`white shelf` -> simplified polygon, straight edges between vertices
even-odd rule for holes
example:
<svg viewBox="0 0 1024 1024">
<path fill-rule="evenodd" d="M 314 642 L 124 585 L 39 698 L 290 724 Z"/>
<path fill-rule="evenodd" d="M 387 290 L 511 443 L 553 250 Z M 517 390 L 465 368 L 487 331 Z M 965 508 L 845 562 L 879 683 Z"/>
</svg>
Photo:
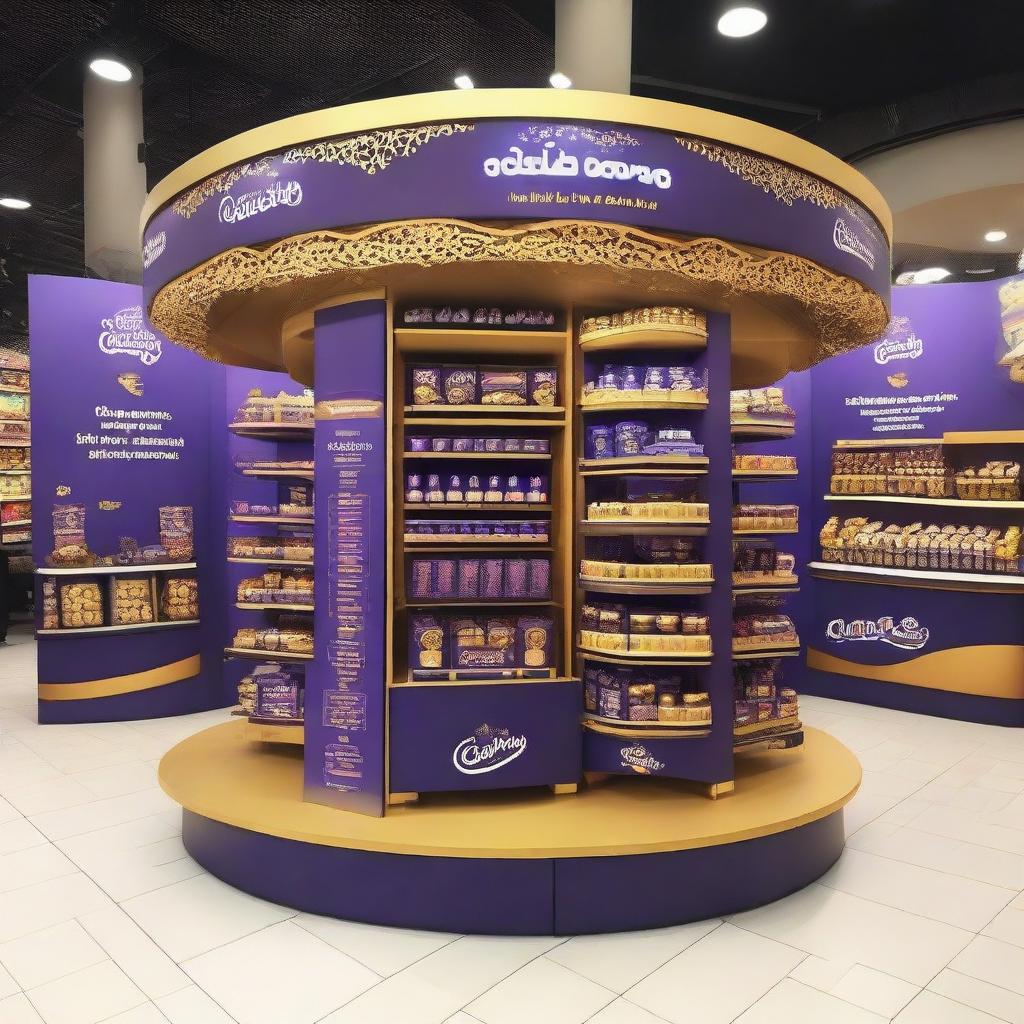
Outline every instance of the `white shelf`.
<svg viewBox="0 0 1024 1024">
<path fill-rule="evenodd" d="M 936 570 L 907 569 L 888 567 L 865 566 L 842 563 L 814 561 L 808 564 L 813 576 L 820 578 L 841 579 L 847 581 L 941 590 L 987 592 L 1012 592 L 1024 594 L 1024 575 L 993 573 L 971 573 Z"/>
<path fill-rule="evenodd" d="M 4 504 L 13 503 L 21 501 L 31 501 L 31 494 L 25 494 L 16 496 L 0 497 L 0 504 Z"/>
<path fill-rule="evenodd" d="M 314 563 L 311 561 L 284 559 L 233 557 L 230 556 L 226 559 L 228 563 L 279 566 L 307 567 L 312 568 Z"/>
<path fill-rule="evenodd" d="M 36 569 L 37 574 L 43 576 L 96 575 L 114 575 L 147 573 L 171 571 L 193 570 L 197 568 L 197 562 L 185 563 L 155 563 L 143 565 L 88 567 L 62 567 L 53 568 L 47 567 Z"/>
<path fill-rule="evenodd" d="M 127 633 L 150 629 L 184 627 L 199 625 L 200 619 L 190 619 L 188 620 L 174 620 L 145 623 L 88 627 L 49 629 L 41 629 L 36 631 L 36 636 L 57 637 L 66 637 L 82 635 Z"/>
<path fill-rule="evenodd" d="M 837 495 L 829 494 L 824 496 L 825 501 L 843 501 L 910 504 L 933 506 L 973 508 L 1024 509 L 1024 501 L 1016 500 L 989 500 L 946 498 L 933 498 L 913 496 L 885 495 Z"/>
</svg>

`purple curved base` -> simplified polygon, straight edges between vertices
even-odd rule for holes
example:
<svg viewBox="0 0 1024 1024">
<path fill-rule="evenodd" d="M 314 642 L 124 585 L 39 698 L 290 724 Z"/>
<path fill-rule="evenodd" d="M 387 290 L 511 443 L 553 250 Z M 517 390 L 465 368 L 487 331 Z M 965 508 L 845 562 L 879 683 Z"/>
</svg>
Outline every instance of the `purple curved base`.
<svg viewBox="0 0 1024 1024">
<path fill-rule="evenodd" d="M 232 886 L 262 898 L 307 912 L 381 925 L 472 934 L 577 934 L 632 930 L 672 925 L 733 913 L 767 903 L 801 889 L 822 875 L 838 858 L 845 844 L 842 810 L 790 831 L 740 842 L 658 854 L 546 859 L 454 858 L 361 851 L 295 841 L 246 830 L 183 810 L 183 842 L 188 851 L 203 867 Z"/>
</svg>

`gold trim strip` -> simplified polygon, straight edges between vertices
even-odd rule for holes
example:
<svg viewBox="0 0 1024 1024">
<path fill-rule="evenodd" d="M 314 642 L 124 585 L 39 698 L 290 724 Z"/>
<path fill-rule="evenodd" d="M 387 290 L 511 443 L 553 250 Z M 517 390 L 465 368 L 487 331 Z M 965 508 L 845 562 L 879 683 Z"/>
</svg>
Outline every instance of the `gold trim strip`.
<svg viewBox="0 0 1024 1024">
<path fill-rule="evenodd" d="M 187 679 L 199 673 L 201 660 L 198 653 L 175 662 L 144 671 L 77 683 L 38 683 L 38 699 L 56 701 L 90 699 L 113 696 L 143 691 Z"/>
<path fill-rule="evenodd" d="M 188 188 L 236 164 L 316 140 L 398 126 L 494 118 L 578 120 L 651 128 L 707 139 L 777 159 L 816 176 L 850 194 L 874 215 L 891 244 L 893 233 L 891 212 L 881 193 L 868 178 L 832 154 L 800 138 L 750 120 L 689 105 L 626 95 L 576 90 L 504 89 L 437 92 L 370 101 L 305 113 L 255 128 L 211 147 L 174 170 L 150 191 L 141 215 L 142 230 L 158 210 Z"/>
<path fill-rule="evenodd" d="M 865 665 L 834 656 L 816 648 L 808 648 L 807 663 L 809 668 L 876 681 L 896 683 L 947 692 L 1010 699 L 1024 699 L 1024 645 L 973 645 L 925 654 L 896 665 Z"/>
</svg>

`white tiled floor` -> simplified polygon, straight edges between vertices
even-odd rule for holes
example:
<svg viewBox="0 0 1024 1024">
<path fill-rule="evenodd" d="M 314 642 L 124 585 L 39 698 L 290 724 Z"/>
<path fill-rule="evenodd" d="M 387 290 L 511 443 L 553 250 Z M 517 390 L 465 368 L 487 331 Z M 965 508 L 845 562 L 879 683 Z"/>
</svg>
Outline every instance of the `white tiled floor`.
<svg viewBox="0 0 1024 1024">
<path fill-rule="evenodd" d="M 18 631 L 0 652 L 0 1024 L 315 1024 L 726 1024 L 868 1024 L 893 1020 L 900 1024 L 1024 1024 L 1024 733 L 804 697 L 804 718 L 847 742 L 865 764 L 865 785 L 847 811 L 849 845 L 841 861 L 816 884 L 776 904 L 717 920 L 640 933 L 570 938 L 494 938 L 402 931 L 325 919 L 266 903 L 231 889 L 191 862 L 180 841 L 180 810 L 157 788 L 155 768 L 165 750 L 190 733 L 224 719 L 223 712 L 129 724 L 39 727 L 35 724 L 34 643 Z"/>
</svg>

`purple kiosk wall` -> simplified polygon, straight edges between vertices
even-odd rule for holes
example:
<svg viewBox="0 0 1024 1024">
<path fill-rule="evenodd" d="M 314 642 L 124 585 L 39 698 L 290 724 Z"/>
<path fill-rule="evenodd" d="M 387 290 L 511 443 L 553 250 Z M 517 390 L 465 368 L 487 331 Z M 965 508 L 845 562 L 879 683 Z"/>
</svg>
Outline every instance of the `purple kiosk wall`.
<svg viewBox="0 0 1024 1024">
<path fill-rule="evenodd" d="M 821 558 L 816 533 L 829 516 L 859 516 L 903 526 L 914 522 L 1005 528 L 1022 525 L 1023 509 L 994 502 L 969 506 L 852 497 L 828 501 L 833 443 L 837 440 L 902 439 L 910 446 L 952 431 L 1020 431 L 1024 418 L 1024 389 L 998 361 L 1006 354 L 997 293 L 1001 282 L 894 288 L 894 318 L 888 334 L 877 343 L 817 365 L 811 372 L 814 437 L 812 558 Z M 809 677 L 802 685 L 806 692 L 942 716 L 1008 725 L 1024 725 L 1024 589 L 999 584 L 1002 573 L 988 574 L 969 595 L 955 590 L 940 572 L 932 580 L 914 580 L 895 570 L 878 569 L 879 576 L 854 579 L 814 579 L 807 633 Z M 1020 462 L 1021 444 L 948 444 L 942 450 L 954 469 L 983 465 L 994 458 Z M 913 635 L 909 640 L 884 629 L 862 629 L 883 620 L 906 626 Z"/>
<path fill-rule="evenodd" d="M 222 392 L 223 369 L 173 345 L 149 328 L 143 316 L 141 287 L 109 282 L 37 276 L 30 278 L 32 365 L 32 462 L 35 517 L 33 552 L 37 567 L 39 718 L 42 723 L 128 720 L 194 712 L 231 703 L 221 681 L 217 617 L 206 614 L 197 622 L 188 603 L 163 605 L 168 583 L 197 578 L 200 609 L 214 598 L 214 558 L 209 527 L 210 405 Z M 165 568 L 173 559 L 161 553 L 160 508 L 191 507 L 194 552 Z M 116 580 L 153 582 L 149 613 L 114 624 Z M 42 628 L 42 586 L 53 589 L 60 616 L 54 628 Z M 62 601 L 62 588 L 87 585 L 103 608 L 83 615 L 80 588 Z M 57 547 L 79 544 L 82 531 L 89 555 Z M 122 555 L 137 543 L 138 565 Z M 106 556 L 114 565 L 81 565 Z"/>
</svg>

